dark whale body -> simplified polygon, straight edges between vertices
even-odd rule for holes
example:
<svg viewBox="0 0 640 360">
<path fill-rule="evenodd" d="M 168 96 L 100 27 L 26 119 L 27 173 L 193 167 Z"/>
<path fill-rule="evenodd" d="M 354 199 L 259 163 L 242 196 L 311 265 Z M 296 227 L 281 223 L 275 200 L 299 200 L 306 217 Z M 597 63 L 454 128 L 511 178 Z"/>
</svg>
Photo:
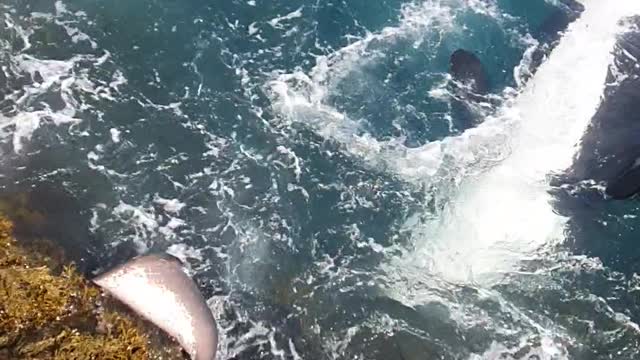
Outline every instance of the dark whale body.
<svg viewBox="0 0 640 360">
<path fill-rule="evenodd" d="M 606 194 L 615 199 L 626 199 L 640 192 L 640 104 L 640 30 L 634 30 L 621 35 L 615 50 L 615 63 L 610 69 L 607 80 L 608 85 L 601 104 L 582 140 L 580 150 L 569 173 L 573 181 L 592 180 L 606 185 Z M 640 18 L 635 18 L 634 22 L 640 27 Z"/>
<path fill-rule="evenodd" d="M 451 84 L 451 89 L 453 96 L 451 102 L 451 107 L 456 126 L 460 131 L 471 127 L 478 123 L 483 116 L 477 105 L 487 102 L 486 94 L 489 92 L 489 82 L 487 73 L 485 67 L 477 56 L 470 51 L 462 49 L 458 49 L 451 55 L 449 65 L 449 73 L 454 81 Z"/>
<path fill-rule="evenodd" d="M 620 201 L 637 195 L 640 189 L 640 103 L 640 17 L 636 17 L 632 21 L 636 26 L 629 31 L 620 35 L 613 53 L 615 59 L 609 70 L 606 87 L 600 105 L 584 135 L 572 166 L 563 174 L 557 176 L 553 182 L 554 210 L 568 219 L 566 245 L 570 247 L 573 253 L 598 258 L 607 268 L 629 275 L 640 272 L 640 248 L 637 242 L 637 218 L 640 213 L 640 203 L 634 199 Z"/>
<path fill-rule="evenodd" d="M 612 198 L 618 200 L 623 200 L 631 197 L 640 192 L 640 167 L 637 162 L 630 168 L 630 169 L 618 177 L 610 181 L 606 189 L 606 194 Z"/>
<path fill-rule="evenodd" d="M 567 29 L 570 24 L 579 18 L 585 9 L 583 5 L 575 0 L 559 0 L 555 5 L 548 2 L 544 2 L 536 3 L 534 12 L 540 11 L 543 6 L 546 16 L 541 22 L 532 24 L 531 35 L 540 42 L 532 52 L 530 61 L 527 67 L 520 75 L 522 80 L 527 80 L 531 78 L 538 68 L 559 42 L 563 32 Z M 520 6 L 523 1 L 515 0 L 510 1 L 516 3 Z M 520 16 L 526 16 L 526 12 L 517 14 Z"/>
<path fill-rule="evenodd" d="M 561 33 L 567 29 L 568 25 L 577 19 L 585 9 L 583 5 L 573 0 L 562 0 L 557 8 L 542 23 L 536 30 L 537 35 L 543 39 L 552 42 L 559 40 Z"/>
<path fill-rule="evenodd" d="M 491 89 L 488 73 L 477 55 L 467 49 L 458 49 L 450 55 L 449 72 L 454 81 L 452 85 L 453 98 L 451 102 L 451 108 L 456 128 L 463 130 L 475 126 L 487 115 L 485 111 L 486 107 L 490 108 L 494 105 L 488 95 Z M 584 5 L 574 0 L 559 0 L 557 6 L 547 4 L 549 14 L 543 21 L 532 30 L 532 34 L 542 43 L 535 48 L 532 54 L 526 70 L 521 74 L 522 80 L 528 80 L 535 72 L 560 39 L 563 31 L 585 11 Z M 521 2 L 518 0 L 511 0 L 515 2 Z"/>
<path fill-rule="evenodd" d="M 487 73 L 480 59 L 472 52 L 462 49 L 458 49 L 450 56 L 450 67 L 449 71 L 453 78 L 453 79 L 470 87 L 471 91 L 476 94 L 486 94 L 489 89 Z"/>
</svg>

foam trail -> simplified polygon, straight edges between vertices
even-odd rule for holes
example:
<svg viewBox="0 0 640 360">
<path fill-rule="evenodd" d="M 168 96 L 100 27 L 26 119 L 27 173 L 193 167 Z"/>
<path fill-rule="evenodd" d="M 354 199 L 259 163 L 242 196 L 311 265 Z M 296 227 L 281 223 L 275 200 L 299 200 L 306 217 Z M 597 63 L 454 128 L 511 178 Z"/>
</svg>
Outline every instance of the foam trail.
<svg viewBox="0 0 640 360">
<path fill-rule="evenodd" d="M 270 95 L 273 109 L 282 115 L 281 122 L 303 122 L 321 136 L 339 142 L 348 153 L 363 160 L 368 166 L 388 169 L 410 182 L 432 184 L 434 179 L 442 178 L 446 173 L 458 173 L 477 158 L 485 157 L 488 148 L 486 140 L 477 144 L 475 149 L 470 150 L 469 143 L 475 141 L 476 134 L 472 132 L 461 137 L 435 141 L 418 148 L 406 148 L 403 138 L 381 141 L 363 131 L 361 121 L 352 118 L 332 105 L 331 97 L 340 94 L 339 85 L 351 74 L 380 59 L 388 49 L 399 43 L 411 42 L 416 48 L 429 39 L 442 38 L 447 34 L 459 31 L 456 21 L 461 14 L 472 12 L 490 16 L 500 23 L 508 16 L 501 13 L 493 1 L 459 0 L 429 0 L 421 2 L 409 2 L 402 7 L 397 26 L 389 26 L 375 33 L 369 33 L 362 38 L 326 56 L 317 57 L 315 67 L 307 74 L 300 70 L 292 73 L 281 74 L 266 84 L 266 91 Z M 497 129 L 485 127 L 480 135 L 483 140 L 491 136 L 503 136 L 504 125 L 497 120 L 490 124 L 498 125 Z M 529 36 L 519 39 L 532 52 L 538 43 Z M 525 56 L 520 67 L 526 68 L 530 60 Z M 429 94 L 436 98 L 435 93 L 441 88 Z M 475 153 L 474 158 L 469 157 L 471 153 Z M 501 100 L 503 96 L 495 96 Z"/>
<path fill-rule="evenodd" d="M 418 252 L 400 262 L 426 269 L 451 282 L 491 282 L 502 273 L 514 270 L 519 260 L 543 246 L 562 240 L 566 219 L 555 213 L 551 204 L 547 176 L 570 167 L 579 140 L 596 110 L 605 85 L 607 70 L 613 59 L 612 51 L 618 34 L 622 29 L 619 21 L 623 18 L 640 12 L 640 2 L 634 0 L 618 1 L 614 7 L 604 1 L 585 1 L 586 10 L 580 19 L 572 24 L 556 49 L 518 96 L 494 119 L 458 138 L 450 140 L 461 152 L 466 144 L 473 149 L 491 145 L 487 140 L 509 139 L 507 143 L 494 144 L 506 158 L 497 165 L 489 168 L 476 168 L 478 175 L 463 179 L 458 192 L 451 200 L 437 220 L 430 222 L 417 238 Z M 484 138 L 481 134 L 489 134 L 493 131 L 509 136 L 491 136 Z"/>
<path fill-rule="evenodd" d="M 384 56 L 388 47 L 400 41 L 411 41 L 413 47 L 418 48 L 425 40 L 426 35 L 437 33 L 442 34 L 448 32 L 458 31 L 455 21 L 460 12 L 469 11 L 490 16 L 501 22 L 503 15 L 499 12 L 494 1 L 462 0 L 428 0 L 407 2 L 401 7 L 398 26 L 388 26 L 375 33 L 368 33 L 356 41 L 325 56 L 319 56 L 316 60 L 316 64 L 308 75 L 300 71 L 290 74 L 283 74 L 268 84 L 269 89 L 282 97 L 284 104 L 275 104 L 283 110 L 293 110 L 292 105 L 319 106 L 326 103 L 328 95 L 332 93 L 333 88 L 351 72 Z M 304 89 L 297 88 L 295 83 L 303 83 Z M 292 95 L 296 98 L 294 102 L 286 102 Z M 303 103 L 295 101 L 300 101 L 304 98 Z"/>
<path fill-rule="evenodd" d="M 287 119 L 291 121 L 299 121 L 314 120 L 311 124 L 322 136 L 335 139 L 342 143 L 349 144 L 358 128 L 358 124 L 348 119 L 328 103 L 328 98 L 344 78 L 354 71 L 383 57 L 388 47 L 400 41 L 412 41 L 414 47 L 418 47 L 425 39 L 425 35 L 433 31 L 445 32 L 453 31 L 455 14 L 451 4 L 463 5 L 457 1 L 427 0 L 419 3 L 410 2 L 402 6 L 398 25 L 386 27 L 375 33 L 368 33 L 356 41 L 325 56 L 318 57 L 315 65 L 308 74 L 300 70 L 292 73 L 282 74 L 266 84 L 266 90 L 271 95 L 273 107 Z M 476 11 L 487 10 L 483 8 Z"/>
</svg>

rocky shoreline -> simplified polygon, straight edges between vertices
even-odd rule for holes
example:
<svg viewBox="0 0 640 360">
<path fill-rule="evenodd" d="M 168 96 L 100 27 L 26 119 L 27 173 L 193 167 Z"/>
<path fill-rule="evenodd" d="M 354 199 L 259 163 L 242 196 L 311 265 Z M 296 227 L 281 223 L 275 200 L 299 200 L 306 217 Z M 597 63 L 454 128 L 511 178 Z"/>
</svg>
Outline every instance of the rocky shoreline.
<svg viewBox="0 0 640 360">
<path fill-rule="evenodd" d="M 135 360 L 158 359 L 185 359 L 180 347 L 151 325 L 136 317 L 125 308 L 101 293 L 99 289 L 81 275 L 72 264 L 65 264 L 62 251 L 46 240 L 17 241 L 14 235 L 14 223 L 4 215 L 0 215 L 0 359 L 130 359 Z"/>
</svg>

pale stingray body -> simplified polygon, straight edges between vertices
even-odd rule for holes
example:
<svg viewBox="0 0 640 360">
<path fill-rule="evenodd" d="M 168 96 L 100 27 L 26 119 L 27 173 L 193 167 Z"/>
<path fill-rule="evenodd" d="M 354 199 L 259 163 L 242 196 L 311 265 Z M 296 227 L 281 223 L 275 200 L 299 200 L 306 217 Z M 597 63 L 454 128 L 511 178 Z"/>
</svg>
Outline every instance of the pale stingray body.
<svg viewBox="0 0 640 360">
<path fill-rule="evenodd" d="M 216 322 L 211 312 L 198 288 L 191 278 L 183 271 L 182 266 L 178 260 L 167 256 L 153 255 L 149 255 L 136 258 L 100 276 L 93 280 L 97 285 L 128 306 L 134 311 L 157 326 L 176 339 L 193 360 L 215 360 L 217 345 L 218 340 Z"/>
</svg>

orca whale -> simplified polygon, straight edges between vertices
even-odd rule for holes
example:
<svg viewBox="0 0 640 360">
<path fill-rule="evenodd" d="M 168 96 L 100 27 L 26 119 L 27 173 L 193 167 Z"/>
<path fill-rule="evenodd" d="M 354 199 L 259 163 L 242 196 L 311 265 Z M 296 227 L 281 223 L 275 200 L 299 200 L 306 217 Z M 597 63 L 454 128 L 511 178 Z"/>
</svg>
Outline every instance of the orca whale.
<svg viewBox="0 0 640 360">
<path fill-rule="evenodd" d="M 539 43 L 532 52 L 528 66 L 518 75 L 525 81 L 531 78 L 536 71 L 555 47 L 559 41 L 563 33 L 571 23 L 578 19 L 585 9 L 583 5 L 573 0 L 561 0 L 556 5 L 546 4 L 548 14 L 542 22 L 533 26 L 531 30 L 531 35 L 539 41 Z"/>
<path fill-rule="evenodd" d="M 542 23 L 536 30 L 536 34 L 544 40 L 551 42 L 559 40 L 562 32 L 567 29 L 568 25 L 577 19 L 585 9 L 583 5 L 574 0 L 562 0 L 550 15 Z"/>
<path fill-rule="evenodd" d="M 640 192 L 640 30 L 640 16 L 632 21 L 636 24 L 636 29 L 621 35 L 614 51 L 615 61 L 609 70 L 606 90 L 600 106 L 582 139 L 580 149 L 568 174 L 573 181 L 593 180 L 606 186 L 606 194 L 611 198 L 620 200 L 630 198 Z"/>
<path fill-rule="evenodd" d="M 630 20 L 635 25 L 627 32 L 620 35 L 613 51 L 614 61 L 609 70 L 601 102 L 582 138 L 572 165 L 563 173 L 553 179 L 551 192 L 554 198 L 554 210 L 568 219 L 565 244 L 576 254 L 582 254 L 599 259 L 607 268 L 629 275 L 640 272 L 640 249 L 637 245 L 637 215 L 640 210 L 640 203 L 629 199 L 637 195 L 640 190 L 640 102 L 640 16 Z"/>
</svg>

